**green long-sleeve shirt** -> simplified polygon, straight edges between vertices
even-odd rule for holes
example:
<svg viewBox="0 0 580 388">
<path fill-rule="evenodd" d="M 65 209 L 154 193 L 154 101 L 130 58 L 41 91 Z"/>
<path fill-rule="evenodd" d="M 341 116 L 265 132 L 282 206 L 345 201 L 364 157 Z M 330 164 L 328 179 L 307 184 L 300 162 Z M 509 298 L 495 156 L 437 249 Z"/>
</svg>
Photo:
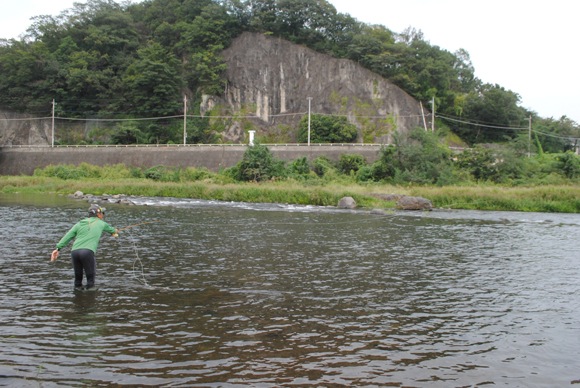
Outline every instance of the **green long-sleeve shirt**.
<svg viewBox="0 0 580 388">
<path fill-rule="evenodd" d="M 72 247 L 72 250 L 83 249 L 88 249 L 96 253 L 100 238 L 103 232 L 104 231 L 113 234 L 116 229 L 97 217 L 90 217 L 82 220 L 75 224 L 63 237 L 57 244 L 56 247 L 59 250 L 66 246 L 74 238 L 75 240 Z"/>
</svg>

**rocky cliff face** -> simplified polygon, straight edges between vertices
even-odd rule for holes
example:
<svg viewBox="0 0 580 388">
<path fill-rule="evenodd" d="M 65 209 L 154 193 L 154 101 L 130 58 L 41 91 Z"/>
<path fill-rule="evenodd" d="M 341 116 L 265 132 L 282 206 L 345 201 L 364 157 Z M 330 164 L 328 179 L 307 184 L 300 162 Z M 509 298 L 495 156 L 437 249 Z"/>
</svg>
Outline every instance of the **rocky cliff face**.
<svg viewBox="0 0 580 388">
<path fill-rule="evenodd" d="M 224 114 L 238 114 L 242 112 L 257 117 L 251 120 L 261 133 L 280 132 L 281 127 L 297 128 L 300 120 L 308 111 L 309 96 L 311 99 L 311 113 L 345 116 L 359 128 L 359 141 L 372 142 L 390 141 L 390 135 L 395 131 L 407 131 L 416 127 L 430 126 L 429 112 L 423 110 L 420 103 L 394 84 L 350 60 L 337 59 L 281 39 L 254 33 L 243 33 L 223 52 L 227 66 L 227 86 L 222 96 L 205 96 L 202 106 L 202 113 L 219 106 Z M 226 130 L 228 140 L 235 140 L 244 135 L 241 123 L 232 123 Z M 288 131 L 296 136 L 298 130 Z"/>
<path fill-rule="evenodd" d="M 50 138 L 51 124 L 50 119 L 30 119 L 29 115 L 19 114 L 0 110 L 0 145 L 47 145 L 51 142 Z"/>
</svg>

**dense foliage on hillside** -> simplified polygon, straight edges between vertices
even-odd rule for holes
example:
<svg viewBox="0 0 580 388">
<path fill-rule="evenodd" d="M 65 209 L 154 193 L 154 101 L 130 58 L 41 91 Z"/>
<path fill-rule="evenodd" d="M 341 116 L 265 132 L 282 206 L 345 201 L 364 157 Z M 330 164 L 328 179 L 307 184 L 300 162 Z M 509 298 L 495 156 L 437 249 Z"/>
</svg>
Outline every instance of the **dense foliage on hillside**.
<svg viewBox="0 0 580 388">
<path fill-rule="evenodd" d="M 515 149 L 505 148 L 496 150 L 478 146 L 465 150 L 451 158 L 451 151 L 441 143 L 438 134 L 417 128 L 406 136 L 396 136 L 396 144 L 382 147 L 378 161 L 368 164 L 362 155 L 354 154 L 343 154 L 339 161 L 335 163 L 324 157 L 320 157 L 310 163 L 306 163 L 306 158 L 300 158 L 291 162 L 285 166 L 281 160 L 276 159 L 266 146 L 258 144 L 247 149 L 241 162 L 236 166 L 225 172 L 240 181 L 264 181 L 288 178 L 303 181 L 308 181 L 314 178 L 323 178 L 333 180 L 341 180 L 340 176 L 347 176 L 358 183 L 374 183 L 378 182 L 399 185 L 434 185 L 439 186 L 481 183 L 507 184 L 512 186 L 578 183 L 580 176 L 580 159 L 572 152 L 550 155 L 540 155 L 536 158 L 521 158 Z"/>
<path fill-rule="evenodd" d="M 430 44 L 420 31 L 411 28 L 397 35 L 384 26 L 364 24 L 345 14 L 338 13 L 326 0 L 146 0 L 137 4 L 119 4 L 112 0 L 89 0 L 55 17 L 38 16 L 22 40 L 0 40 L 0 107 L 33 114 L 46 115 L 51 111 L 53 99 L 57 101 L 56 112 L 58 116 L 115 118 L 162 117 L 183 114 L 183 94 L 198 106 L 202 94 L 220 94 L 224 87 L 223 73 L 226 66 L 219 53 L 242 31 L 258 32 L 280 37 L 336 57 L 350 59 L 387 78 L 424 103 L 435 102 L 439 127 L 447 127 L 470 144 L 511 141 L 527 142 L 530 119 L 534 130 L 534 148 L 542 146 L 542 151 L 561 152 L 571 148 L 570 138 L 580 138 L 580 126 L 565 116 L 559 119 L 543 118 L 519 106 L 520 99 L 517 93 L 496 84 L 486 84 L 477 78 L 468 53 L 463 50 L 453 53 Z M 138 138 L 146 142 L 179 141 L 179 131 L 169 128 L 160 121 L 153 124 L 128 123 L 115 134 L 117 142 L 132 141 Z M 205 120 L 197 120 L 193 138 L 200 142 L 211 138 Z"/>
</svg>

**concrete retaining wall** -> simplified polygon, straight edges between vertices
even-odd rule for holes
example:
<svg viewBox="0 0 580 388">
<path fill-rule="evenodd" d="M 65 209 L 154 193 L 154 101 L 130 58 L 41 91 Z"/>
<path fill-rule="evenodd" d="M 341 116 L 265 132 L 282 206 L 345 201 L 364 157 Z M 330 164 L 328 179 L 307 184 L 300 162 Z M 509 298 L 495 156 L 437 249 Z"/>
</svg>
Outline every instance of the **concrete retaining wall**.
<svg viewBox="0 0 580 388">
<path fill-rule="evenodd" d="M 83 162 L 99 166 L 117 164 L 121 163 L 131 167 L 147 168 L 160 165 L 176 167 L 204 167 L 210 170 L 215 171 L 236 165 L 242 158 L 248 146 L 244 145 L 210 145 L 164 146 L 113 146 L 25 147 L 6 147 L 0 148 L 0 175 L 31 175 L 36 168 L 42 168 L 49 165 L 66 164 L 78 165 Z M 267 145 L 276 158 L 289 161 L 306 156 L 310 161 L 324 155 L 334 161 L 339 160 L 341 154 L 359 154 L 364 156 L 369 163 L 376 161 L 379 155 L 380 145 L 361 145 L 345 144 L 343 145 Z"/>
</svg>

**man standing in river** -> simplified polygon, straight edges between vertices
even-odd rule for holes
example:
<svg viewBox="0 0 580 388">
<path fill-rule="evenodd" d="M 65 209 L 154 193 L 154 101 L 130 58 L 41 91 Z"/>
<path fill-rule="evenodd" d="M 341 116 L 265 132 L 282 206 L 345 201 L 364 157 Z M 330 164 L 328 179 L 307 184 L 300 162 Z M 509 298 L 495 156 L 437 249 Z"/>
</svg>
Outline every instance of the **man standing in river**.
<svg viewBox="0 0 580 388">
<path fill-rule="evenodd" d="M 99 242 L 101 236 L 103 232 L 108 232 L 114 237 L 118 237 L 118 230 L 114 228 L 104 221 L 105 209 L 96 204 L 92 204 L 89 209 L 89 216 L 75 224 L 62 238 L 57 244 L 51 256 L 51 262 L 56 261 L 59 255 L 59 251 L 67 245 L 74 238 L 75 240 L 72 247 L 71 255 L 75 278 L 74 283 L 75 290 L 82 290 L 83 275 L 86 275 L 87 283 L 84 289 L 89 290 L 95 288 L 96 262 L 95 255 Z"/>
</svg>

